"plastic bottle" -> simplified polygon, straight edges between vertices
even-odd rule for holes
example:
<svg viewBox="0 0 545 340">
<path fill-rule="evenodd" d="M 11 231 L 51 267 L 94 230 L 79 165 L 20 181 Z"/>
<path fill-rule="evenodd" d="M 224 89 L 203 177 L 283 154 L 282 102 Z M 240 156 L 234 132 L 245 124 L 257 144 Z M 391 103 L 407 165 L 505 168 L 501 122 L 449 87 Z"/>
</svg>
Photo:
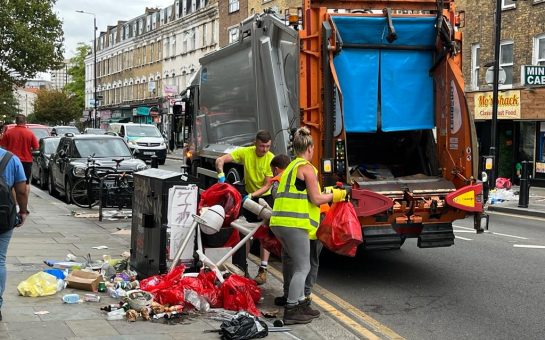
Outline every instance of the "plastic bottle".
<svg viewBox="0 0 545 340">
<path fill-rule="evenodd" d="M 79 302 L 80 298 L 81 297 L 77 294 L 67 294 L 62 297 L 63 302 L 69 304 L 74 304 Z"/>
<path fill-rule="evenodd" d="M 83 300 L 87 302 L 99 302 L 100 300 L 100 296 L 96 294 L 85 294 Z"/>
</svg>

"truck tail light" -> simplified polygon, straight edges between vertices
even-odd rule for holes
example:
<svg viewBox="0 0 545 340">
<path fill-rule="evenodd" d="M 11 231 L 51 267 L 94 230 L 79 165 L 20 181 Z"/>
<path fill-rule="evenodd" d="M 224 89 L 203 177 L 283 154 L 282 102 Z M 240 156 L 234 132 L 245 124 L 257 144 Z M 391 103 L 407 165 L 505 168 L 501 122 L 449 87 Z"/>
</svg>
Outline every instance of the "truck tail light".
<svg viewBox="0 0 545 340">
<path fill-rule="evenodd" d="M 469 185 L 461 188 L 451 193 L 446 196 L 446 201 L 448 205 L 461 210 L 472 212 L 483 212 L 483 203 L 482 196 L 483 188 L 482 183 L 476 183 L 478 184 Z"/>
</svg>

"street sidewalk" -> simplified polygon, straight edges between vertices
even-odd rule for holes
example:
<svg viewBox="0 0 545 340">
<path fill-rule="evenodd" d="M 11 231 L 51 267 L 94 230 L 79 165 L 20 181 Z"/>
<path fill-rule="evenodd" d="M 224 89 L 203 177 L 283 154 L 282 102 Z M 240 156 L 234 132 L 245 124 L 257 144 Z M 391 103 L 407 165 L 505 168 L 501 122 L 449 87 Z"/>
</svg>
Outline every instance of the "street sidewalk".
<svg viewBox="0 0 545 340">
<path fill-rule="evenodd" d="M 487 205 L 488 212 L 497 212 L 506 213 L 524 216 L 530 216 L 542 218 L 545 218 L 545 188 L 531 186 L 529 193 L 529 202 L 527 208 L 518 207 L 518 194 L 517 196 L 517 200 L 511 200 Z M 514 186 L 509 190 L 514 193 L 519 192 L 519 187 Z"/>
<path fill-rule="evenodd" d="M 182 324 L 170 325 L 139 320 L 133 323 L 125 321 L 107 321 L 105 313 L 99 310 L 100 306 L 118 302 L 102 292 L 100 303 L 87 302 L 76 304 L 63 304 L 61 298 L 64 294 L 77 293 L 81 296 L 87 292 L 68 288 L 52 296 L 35 298 L 18 296 L 16 286 L 31 275 L 48 267 L 42 263 L 45 259 L 64 260 L 68 252 L 82 257 L 90 254 L 93 259 L 101 259 L 105 253 L 115 258 L 130 248 L 130 238 L 131 220 L 97 222 L 99 218 L 82 218 L 74 217 L 74 212 L 89 212 L 89 210 L 67 205 L 32 186 L 29 208 L 31 212 L 24 226 L 15 231 L 8 252 L 7 265 L 8 277 L 2 310 L 3 320 L 0 324 L 0 339 L 173 339 L 220 339 L 218 334 L 203 333 L 204 330 L 219 329 L 220 322 L 200 316 L 186 320 Z M 268 339 L 356 339 L 358 338 L 333 317 L 337 310 L 322 311 L 322 316 L 309 324 L 290 326 L 293 332 L 285 333 L 270 333 Z M 282 310 L 273 305 L 273 297 L 281 294 L 282 283 L 270 274 L 268 282 L 262 286 L 264 301 L 257 307 L 267 311 Z M 250 273 L 254 274 L 258 271 L 254 263 L 250 262 Z M 107 249 L 99 250 L 91 248 L 98 246 L 107 246 Z M 47 310 L 48 314 L 36 315 L 35 313 Z"/>
</svg>

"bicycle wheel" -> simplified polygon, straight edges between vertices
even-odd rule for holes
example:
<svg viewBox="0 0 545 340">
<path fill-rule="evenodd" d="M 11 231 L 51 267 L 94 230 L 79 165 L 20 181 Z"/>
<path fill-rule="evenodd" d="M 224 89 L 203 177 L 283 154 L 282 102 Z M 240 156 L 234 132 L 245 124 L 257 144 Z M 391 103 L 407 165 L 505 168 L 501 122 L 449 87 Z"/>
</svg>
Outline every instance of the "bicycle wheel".
<svg viewBox="0 0 545 340">
<path fill-rule="evenodd" d="M 87 179 L 82 178 L 77 181 L 73 184 L 71 192 L 72 202 L 76 205 L 80 207 L 87 208 L 93 207 L 99 203 L 99 188 L 100 184 L 97 179 L 91 179 L 91 186 L 89 187 Z"/>
</svg>

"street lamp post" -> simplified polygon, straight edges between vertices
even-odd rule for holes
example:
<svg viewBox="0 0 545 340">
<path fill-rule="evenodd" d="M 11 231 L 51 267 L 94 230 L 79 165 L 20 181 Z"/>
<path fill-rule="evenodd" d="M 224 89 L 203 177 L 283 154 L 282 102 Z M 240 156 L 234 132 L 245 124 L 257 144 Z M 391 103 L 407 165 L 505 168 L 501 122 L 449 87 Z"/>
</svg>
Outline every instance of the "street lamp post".
<svg viewBox="0 0 545 340">
<path fill-rule="evenodd" d="M 492 109 L 491 128 L 491 132 L 490 155 L 493 156 L 493 162 L 490 181 L 489 182 L 490 187 L 494 188 L 497 175 L 498 158 L 498 154 L 496 149 L 497 143 L 498 96 L 499 88 L 499 73 L 500 69 L 499 67 L 501 34 L 502 0 L 496 0 L 495 27 L 495 38 L 494 51 L 493 74 L 493 88 Z"/>
<path fill-rule="evenodd" d="M 92 118 L 92 128 L 96 128 L 97 105 L 97 67 L 96 46 L 97 48 L 96 39 L 97 28 L 96 21 L 96 14 L 93 13 L 80 10 L 76 10 L 76 12 L 86 14 L 93 15 L 94 38 L 93 42 L 94 64 L 93 84 L 94 88 L 94 93 L 93 97 L 94 101 L 94 112 Z"/>
</svg>

